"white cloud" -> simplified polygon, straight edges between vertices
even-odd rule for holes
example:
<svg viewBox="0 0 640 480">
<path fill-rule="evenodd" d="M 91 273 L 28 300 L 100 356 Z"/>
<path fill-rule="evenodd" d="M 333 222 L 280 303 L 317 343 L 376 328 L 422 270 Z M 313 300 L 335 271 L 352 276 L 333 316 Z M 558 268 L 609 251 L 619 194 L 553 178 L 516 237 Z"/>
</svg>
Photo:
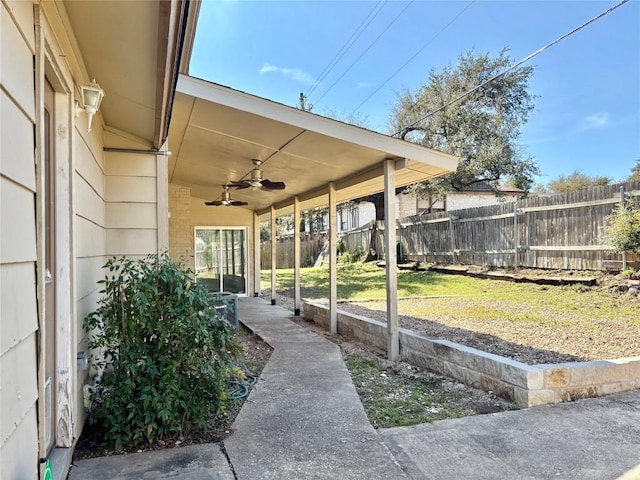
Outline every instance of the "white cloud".
<svg viewBox="0 0 640 480">
<path fill-rule="evenodd" d="M 372 86 L 373 84 L 370 82 L 357 82 L 356 85 L 357 88 L 367 88 Z"/>
<path fill-rule="evenodd" d="M 609 121 L 610 117 L 609 113 L 605 112 L 600 112 L 595 114 L 585 117 L 583 122 L 586 129 L 595 129 L 600 128 L 606 125 Z"/>
<path fill-rule="evenodd" d="M 271 73 L 279 73 L 291 79 L 305 84 L 310 85 L 314 83 L 314 79 L 310 75 L 303 71 L 299 69 L 285 68 L 276 66 L 266 63 L 260 68 L 259 72 L 260 74 Z"/>
</svg>

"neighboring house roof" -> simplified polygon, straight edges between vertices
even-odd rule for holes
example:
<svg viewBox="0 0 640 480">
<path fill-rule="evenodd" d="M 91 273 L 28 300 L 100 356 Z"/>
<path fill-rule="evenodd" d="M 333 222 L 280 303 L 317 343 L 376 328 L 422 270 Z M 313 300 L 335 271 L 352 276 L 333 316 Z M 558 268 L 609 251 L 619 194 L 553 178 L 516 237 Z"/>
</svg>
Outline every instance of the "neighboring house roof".
<svg viewBox="0 0 640 480">
<path fill-rule="evenodd" d="M 496 190 L 499 193 L 518 196 L 523 196 L 527 193 L 524 190 L 509 186 L 503 185 L 496 185 L 492 186 L 486 182 L 481 182 L 470 185 L 461 192 L 451 192 L 451 194 L 479 193 L 496 194 Z"/>
<path fill-rule="evenodd" d="M 173 154 L 169 161 L 170 182 L 191 188 L 191 196 L 206 199 L 214 199 L 220 196 L 223 185 L 248 177 L 253 167 L 251 159 L 263 160 L 263 177 L 275 181 L 285 181 L 286 190 L 269 192 L 234 189 L 232 198 L 249 202 L 248 208 L 263 214 L 273 205 L 284 214 L 291 208 L 297 195 L 303 209 L 327 204 L 328 182 L 335 182 L 337 202 L 349 200 L 383 190 L 383 164 L 386 159 L 399 160 L 396 164 L 396 185 L 401 186 L 446 174 L 456 169 L 458 161 L 456 157 L 401 140 L 281 104 L 220 85 L 180 74 L 176 95 L 169 140 Z"/>
</svg>

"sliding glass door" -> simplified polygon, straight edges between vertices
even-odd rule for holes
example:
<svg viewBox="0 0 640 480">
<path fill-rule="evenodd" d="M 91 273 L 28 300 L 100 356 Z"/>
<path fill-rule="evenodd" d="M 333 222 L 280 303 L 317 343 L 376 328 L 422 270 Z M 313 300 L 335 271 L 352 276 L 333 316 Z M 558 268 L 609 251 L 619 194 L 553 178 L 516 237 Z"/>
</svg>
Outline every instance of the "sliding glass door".
<svg viewBox="0 0 640 480">
<path fill-rule="evenodd" d="M 246 229 L 242 227 L 235 228 L 231 227 L 195 227 L 195 269 L 198 282 L 203 283 L 210 292 L 228 292 L 238 294 L 246 294 Z"/>
</svg>

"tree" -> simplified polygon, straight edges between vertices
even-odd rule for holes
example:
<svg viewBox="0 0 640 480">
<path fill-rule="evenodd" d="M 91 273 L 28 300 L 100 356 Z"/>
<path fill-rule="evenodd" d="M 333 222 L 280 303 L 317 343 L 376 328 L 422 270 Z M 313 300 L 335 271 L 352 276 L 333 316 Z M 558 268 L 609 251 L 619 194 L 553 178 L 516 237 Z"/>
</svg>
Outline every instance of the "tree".
<svg viewBox="0 0 640 480">
<path fill-rule="evenodd" d="M 585 188 L 605 186 L 611 184 L 612 180 L 610 177 L 602 176 L 590 176 L 583 173 L 578 170 L 576 170 L 568 175 L 561 175 L 548 183 L 548 190 L 554 193 L 566 193 L 571 192 Z"/>
<path fill-rule="evenodd" d="M 503 71 L 513 63 L 506 48 L 496 58 L 486 54 L 478 54 L 471 51 L 460 55 L 458 65 L 445 67 L 442 71 L 431 70 L 427 81 L 414 92 L 407 90 L 400 94 L 393 109 L 389 125 L 393 132 L 398 132 L 401 138 L 438 150 L 458 156 L 461 160 L 456 172 L 437 179 L 419 184 L 415 189 L 417 193 L 430 194 L 462 190 L 476 183 L 483 182 L 495 184 L 511 177 L 516 185 L 530 189 L 532 182 L 532 177 L 539 172 L 538 166 L 531 156 L 525 155 L 517 143 L 520 135 L 520 127 L 527 122 L 529 114 L 534 108 L 534 97 L 528 90 L 534 68 L 530 66 L 516 68 L 498 77 L 475 92 L 439 111 L 444 105 Z"/>
<path fill-rule="evenodd" d="M 631 173 L 632 172 L 628 178 L 627 177 L 627 181 L 640 181 L 640 158 L 636 159 L 636 164 L 635 166 L 631 168 Z"/>
</svg>

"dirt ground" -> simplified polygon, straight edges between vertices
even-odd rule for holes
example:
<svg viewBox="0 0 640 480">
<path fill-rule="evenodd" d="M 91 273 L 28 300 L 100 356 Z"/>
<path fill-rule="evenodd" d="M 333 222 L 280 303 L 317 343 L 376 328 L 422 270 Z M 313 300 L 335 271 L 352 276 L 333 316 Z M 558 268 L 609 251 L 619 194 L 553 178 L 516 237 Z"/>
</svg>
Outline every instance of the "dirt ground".
<svg viewBox="0 0 640 480">
<path fill-rule="evenodd" d="M 332 335 L 314 323 L 298 317 L 291 317 L 293 321 L 321 335 L 340 346 L 343 354 L 358 353 L 369 359 L 374 360 L 385 368 L 387 375 L 394 375 L 405 379 L 409 382 L 420 382 L 428 385 L 434 395 L 446 399 L 447 407 L 452 410 L 465 412 L 466 415 L 471 415 L 493 413 L 517 408 L 514 403 L 497 396 L 492 392 L 487 392 L 473 388 L 455 380 L 412 365 L 405 362 L 392 362 L 386 359 L 385 352 L 353 342 L 341 335 Z M 388 393 L 392 396 L 393 392 Z"/>
<path fill-rule="evenodd" d="M 420 333 L 431 338 L 444 339 L 531 365 L 613 359 L 640 355 L 640 324 L 619 319 L 611 321 L 593 321 L 588 330 L 579 322 L 569 317 L 565 322 L 553 321 L 554 315 L 550 314 L 551 321 L 543 324 L 492 321 L 469 318 L 454 318 L 435 321 L 402 314 L 403 310 L 420 310 L 422 306 L 432 308 L 436 306 L 446 313 L 450 300 L 441 298 L 413 298 L 399 301 L 399 326 Z M 577 289 L 581 291 L 600 291 L 611 296 L 611 303 L 627 303 L 637 304 L 640 313 L 640 296 L 630 294 L 629 290 L 620 287 L 627 284 L 622 276 L 600 272 L 527 269 L 519 269 L 516 274 L 523 277 L 561 279 L 595 279 L 596 286 L 539 286 L 542 295 L 546 289 Z M 381 300 L 361 302 L 339 302 L 338 309 L 386 323 L 386 303 Z M 470 308 L 487 308 L 487 299 L 455 298 L 457 306 L 463 303 Z M 513 270 L 464 266 L 465 270 L 481 274 L 487 272 L 513 274 Z M 289 292 L 282 292 L 277 301 L 279 305 L 292 310 L 292 299 L 288 297 Z M 269 299 L 269 291 L 263 291 L 265 298 Z M 498 305 L 499 300 L 495 300 L 492 304 Z M 506 280 L 492 280 L 499 283 Z"/>
</svg>

